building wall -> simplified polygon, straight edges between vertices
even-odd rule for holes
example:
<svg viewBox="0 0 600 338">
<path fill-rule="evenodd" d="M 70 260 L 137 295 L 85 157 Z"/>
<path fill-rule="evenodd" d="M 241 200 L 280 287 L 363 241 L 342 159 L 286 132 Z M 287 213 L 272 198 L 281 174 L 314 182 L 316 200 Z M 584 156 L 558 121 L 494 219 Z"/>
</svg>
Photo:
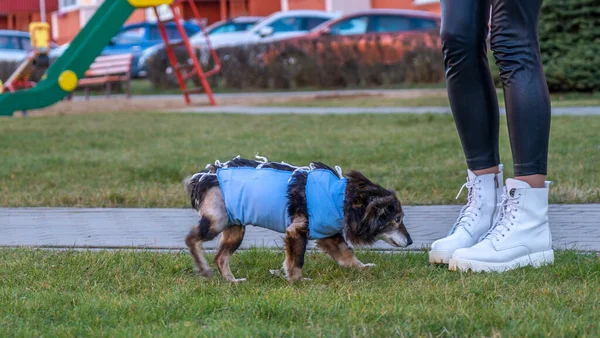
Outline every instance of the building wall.
<svg viewBox="0 0 600 338">
<path fill-rule="evenodd" d="M 440 14 L 440 7 L 439 2 L 428 3 L 424 0 L 297 0 L 214 0 L 212 1 L 199 1 L 195 3 L 202 19 L 207 19 L 207 25 L 223 19 L 221 15 L 226 13 L 227 18 L 249 15 L 256 16 L 267 16 L 282 9 L 282 3 L 286 1 L 288 10 L 314 9 L 325 11 L 329 5 L 331 10 L 347 13 L 352 11 L 373 8 L 391 8 L 424 10 Z M 64 13 L 55 12 L 52 16 L 57 16 L 50 21 L 57 26 L 53 28 L 53 36 L 57 43 L 61 44 L 71 41 L 93 14 L 95 7 L 88 7 Z M 27 30 L 30 22 L 39 19 L 39 15 L 28 13 L 14 13 L 4 17 L 0 17 L 0 28 L 5 27 L 11 29 Z M 142 22 L 149 19 L 145 11 L 140 9 L 135 11 L 126 23 Z M 193 13 L 184 1 L 182 12 L 185 19 L 194 19 Z M 93 5 L 102 2 L 97 0 L 82 0 L 82 3 Z M 220 8 L 224 2 L 226 9 Z"/>
<path fill-rule="evenodd" d="M 146 21 L 147 17 L 146 18 L 146 13 L 145 9 L 136 9 L 129 18 L 126 22 L 125 24 L 128 24 L 142 22 Z"/>
<path fill-rule="evenodd" d="M 345 14 L 347 14 L 356 11 L 362 10 L 366 10 L 371 8 L 371 0 L 329 0 L 332 11 L 340 11 Z"/>
<path fill-rule="evenodd" d="M 201 2 L 196 4 L 199 12 L 200 18 L 207 20 L 207 26 L 213 23 L 221 20 L 220 4 L 217 2 L 209 2 L 203 3 Z M 189 11 L 189 15 L 186 14 L 186 19 L 194 18 L 193 12 Z"/>
<path fill-rule="evenodd" d="M 29 24 L 34 21 L 39 21 L 40 17 L 39 13 L 23 12 L 17 12 L 15 13 L 11 13 L 6 16 L 6 29 L 10 29 L 22 31 L 29 31 Z"/>
<path fill-rule="evenodd" d="M 439 2 L 435 2 L 424 4 L 415 4 L 415 0 L 371 0 L 371 4 L 372 8 L 383 8 L 406 9 L 421 10 L 428 11 L 436 13 L 440 13 L 440 6 Z"/>
<path fill-rule="evenodd" d="M 268 16 L 276 12 L 281 11 L 281 0 L 248 0 L 248 9 L 249 15 L 256 16 Z"/>
<path fill-rule="evenodd" d="M 56 16 L 56 20 L 52 20 L 56 22 L 56 27 L 53 31 L 53 37 L 55 41 L 59 44 L 63 44 L 69 42 L 76 36 L 80 29 L 80 11 L 77 10 L 64 13 L 54 13 L 53 16 Z"/>
<path fill-rule="evenodd" d="M 416 9 L 428 11 L 434 13 L 441 14 L 441 8 L 439 3 L 435 3 L 433 4 L 421 5 L 417 7 L 416 8 Z"/>
<path fill-rule="evenodd" d="M 326 0 L 288 0 L 288 9 L 291 10 L 301 10 L 305 9 L 324 10 L 326 9 Z"/>
<path fill-rule="evenodd" d="M 229 17 L 245 16 L 249 15 L 248 1 L 246 0 L 231 0 L 233 1 L 229 1 L 227 6 L 229 11 Z"/>
</svg>

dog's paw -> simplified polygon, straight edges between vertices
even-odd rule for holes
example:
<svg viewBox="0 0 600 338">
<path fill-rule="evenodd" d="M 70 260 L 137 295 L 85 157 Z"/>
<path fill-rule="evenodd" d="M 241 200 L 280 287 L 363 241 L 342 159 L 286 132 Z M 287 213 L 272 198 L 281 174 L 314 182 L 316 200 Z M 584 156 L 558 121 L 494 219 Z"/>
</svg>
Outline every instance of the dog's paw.
<svg viewBox="0 0 600 338">
<path fill-rule="evenodd" d="M 208 278 L 213 276 L 213 271 L 209 269 L 207 270 L 200 270 L 196 269 L 195 271 L 199 276 L 206 277 Z"/>
<path fill-rule="evenodd" d="M 365 263 L 363 266 L 364 269 L 368 269 L 374 267 L 376 267 L 376 264 L 372 263 Z"/>
<path fill-rule="evenodd" d="M 245 278 L 241 278 L 237 279 L 232 279 L 231 282 L 236 283 L 242 283 L 247 281 L 247 279 Z"/>
<path fill-rule="evenodd" d="M 284 276 L 285 278 L 285 272 L 281 269 L 272 269 L 268 271 L 272 274 L 270 275 L 279 276 Z"/>
<path fill-rule="evenodd" d="M 294 278 L 287 278 L 289 283 L 292 284 L 296 283 L 297 282 L 303 282 L 312 281 L 312 278 L 302 277 L 298 277 Z"/>
</svg>

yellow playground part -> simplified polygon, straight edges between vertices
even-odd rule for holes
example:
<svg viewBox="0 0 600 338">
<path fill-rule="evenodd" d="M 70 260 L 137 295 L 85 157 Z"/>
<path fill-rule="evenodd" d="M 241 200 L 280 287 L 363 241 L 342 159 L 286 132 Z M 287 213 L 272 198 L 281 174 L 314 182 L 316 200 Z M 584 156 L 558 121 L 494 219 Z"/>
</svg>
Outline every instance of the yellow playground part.
<svg viewBox="0 0 600 338">
<path fill-rule="evenodd" d="M 43 51 L 47 53 L 50 47 L 50 25 L 45 22 L 34 22 L 29 25 L 29 30 L 31 38 L 31 44 L 34 51 Z"/>
<path fill-rule="evenodd" d="M 163 5 L 168 5 L 172 4 L 174 0 L 128 0 L 129 4 L 134 7 L 138 8 L 142 8 L 158 6 Z"/>
</svg>

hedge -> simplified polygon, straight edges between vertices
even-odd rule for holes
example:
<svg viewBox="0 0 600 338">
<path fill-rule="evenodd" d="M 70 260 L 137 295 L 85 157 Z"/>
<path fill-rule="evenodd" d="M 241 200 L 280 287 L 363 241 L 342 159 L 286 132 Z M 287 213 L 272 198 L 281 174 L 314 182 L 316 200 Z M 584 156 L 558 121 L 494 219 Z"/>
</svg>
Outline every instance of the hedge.
<svg viewBox="0 0 600 338">
<path fill-rule="evenodd" d="M 549 87 L 552 92 L 577 91 L 600 91 L 600 0 L 544 0 L 539 29 L 542 58 Z"/>
<path fill-rule="evenodd" d="M 4 84 L 7 80 L 19 66 L 21 62 L 7 61 L 0 61 L 0 79 Z M 40 80 L 44 72 L 45 71 L 36 70 L 32 73 L 31 80 L 36 82 Z"/>
<path fill-rule="evenodd" d="M 291 88 L 308 86 L 325 88 L 330 87 L 366 87 L 396 84 L 419 83 L 435 83 L 443 81 L 444 73 L 438 34 L 431 34 L 424 44 L 423 36 L 408 36 L 403 39 L 383 40 L 378 37 L 367 37 L 357 42 L 344 43 L 334 40 L 317 42 L 308 40 L 286 41 L 269 44 L 222 48 L 217 50 L 223 69 L 210 81 L 214 85 L 224 87 L 241 89 L 256 88 Z M 148 70 L 150 81 L 157 87 L 177 86 L 174 76 L 164 71 L 166 65 L 170 65 L 164 51 L 150 60 Z M 184 50 L 178 49 L 176 53 L 180 62 L 187 62 L 187 56 Z M 203 61 L 204 69 L 212 68 L 213 62 Z"/>
</svg>

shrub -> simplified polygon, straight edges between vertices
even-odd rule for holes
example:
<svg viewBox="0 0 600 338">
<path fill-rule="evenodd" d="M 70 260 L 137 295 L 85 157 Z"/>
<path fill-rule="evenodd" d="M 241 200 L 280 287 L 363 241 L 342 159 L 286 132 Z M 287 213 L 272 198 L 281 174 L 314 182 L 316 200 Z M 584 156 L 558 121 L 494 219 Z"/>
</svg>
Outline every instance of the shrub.
<svg viewBox="0 0 600 338">
<path fill-rule="evenodd" d="M 0 79 L 4 84 L 18 67 L 20 64 L 20 62 L 8 61 L 0 61 Z M 45 70 L 39 70 L 35 69 L 30 78 L 31 81 L 38 82 L 44 74 Z"/>
<path fill-rule="evenodd" d="M 542 58 L 545 69 L 548 84 L 551 91 L 595 91 L 600 90 L 600 8 L 598 0 L 546 0 L 543 5 L 539 29 Z"/>
<path fill-rule="evenodd" d="M 423 39 L 423 35 L 405 37 L 404 39 L 384 40 L 378 37 L 367 37 L 359 41 L 342 41 L 333 38 L 327 41 L 303 40 L 291 40 L 274 43 L 222 48 L 217 50 L 222 67 L 221 71 L 210 80 L 212 85 L 229 88 L 244 89 L 275 88 L 279 89 L 311 86 L 320 88 L 357 86 L 366 87 L 396 84 L 441 82 L 444 74 L 438 35 L 434 34 Z M 177 86 L 173 76 L 164 71 L 170 66 L 165 52 L 162 51 L 150 59 L 148 65 L 149 80 L 157 87 Z M 205 57 L 207 51 L 202 51 L 203 69 L 209 69 L 214 66 L 214 62 Z M 182 49 L 175 49 L 179 62 L 187 62 L 187 53 Z"/>
</svg>

